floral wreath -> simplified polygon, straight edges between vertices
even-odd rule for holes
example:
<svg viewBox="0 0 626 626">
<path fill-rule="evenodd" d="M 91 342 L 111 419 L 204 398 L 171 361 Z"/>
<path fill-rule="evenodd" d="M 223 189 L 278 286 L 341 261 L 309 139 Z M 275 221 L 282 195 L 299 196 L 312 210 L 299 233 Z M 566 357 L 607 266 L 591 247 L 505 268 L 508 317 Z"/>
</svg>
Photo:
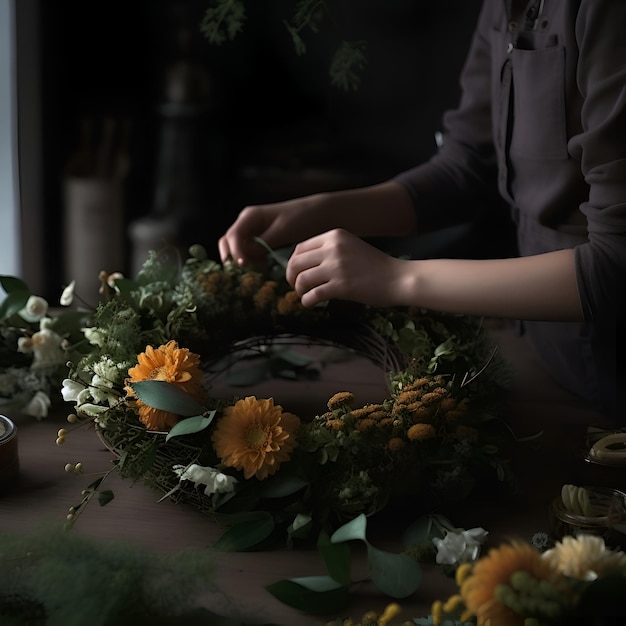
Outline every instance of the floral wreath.
<svg viewBox="0 0 626 626">
<path fill-rule="evenodd" d="M 406 308 L 380 309 L 337 300 L 306 309 L 284 278 L 284 261 L 274 252 L 263 269 L 216 264 L 201 245 L 193 245 L 185 262 L 152 251 L 134 281 L 118 275 L 101 275 L 103 299 L 83 331 L 86 339 L 83 353 L 70 364 L 70 372 L 63 384 L 63 399 L 75 403 L 75 412 L 67 417 L 74 427 L 93 422 L 101 439 L 116 454 L 112 467 L 126 477 L 142 480 L 177 501 L 188 502 L 229 527 L 253 524 L 259 544 L 281 529 L 292 539 L 308 536 L 313 528 L 332 528 L 361 514 L 372 515 L 400 497 L 428 508 L 436 502 L 467 497 L 479 480 L 510 481 L 506 446 L 515 440 L 501 420 L 501 393 L 508 383 L 508 369 L 477 318 Z M 389 397 L 358 407 L 352 391 L 339 389 L 313 419 L 305 420 L 284 410 L 273 398 L 242 397 L 222 399 L 211 397 L 211 377 L 253 352 L 266 358 L 280 342 L 338 346 L 369 358 L 388 373 Z M 97 493 L 102 505 L 114 495 L 102 489 L 103 475 L 85 490 L 83 500 L 69 511 L 71 522 Z M 60 429 L 57 444 L 63 442 L 69 429 Z M 80 464 L 65 469 L 80 474 Z"/>
</svg>

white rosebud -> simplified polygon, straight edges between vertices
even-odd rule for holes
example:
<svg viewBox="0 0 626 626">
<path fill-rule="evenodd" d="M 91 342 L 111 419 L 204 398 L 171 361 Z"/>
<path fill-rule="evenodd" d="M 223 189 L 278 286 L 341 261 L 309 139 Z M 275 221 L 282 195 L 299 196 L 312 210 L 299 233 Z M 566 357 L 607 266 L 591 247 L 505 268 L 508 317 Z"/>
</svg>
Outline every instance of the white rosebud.
<svg viewBox="0 0 626 626">
<path fill-rule="evenodd" d="M 68 402 L 76 402 L 78 399 L 80 393 L 86 389 L 86 386 L 71 379 L 67 378 L 63 380 L 61 392 L 64 400 Z"/>
<path fill-rule="evenodd" d="M 31 337 L 18 337 L 17 348 L 18 352 L 27 354 L 33 352 L 33 343 Z"/>
<path fill-rule="evenodd" d="M 63 342 L 62 337 L 52 330 L 47 327 L 33 334 L 32 339 L 32 349 L 34 353 L 34 361 L 31 367 L 34 369 L 59 366 L 65 362 L 65 354 L 61 346 Z"/>
<path fill-rule="evenodd" d="M 436 563 L 444 565 L 454 565 L 458 563 L 469 562 L 475 561 L 479 554 L 481 545 L 484 541 L 488 533 L 482 528 L 472 528 L 474 529 L 459 531 L 447 531 L 444 538 L 433 538 L 432 541 L 437 548 Z"/>
<path fill-rule="evenodd" d="M 66 286 L 62 293 L 60 300 L 60 304 L 63 306 L 68 306 L 72 304 L 74 296 L 75 280 L 74 280 L 67 286 Z"/>
<path fill-rule="evenodd" d="M 26 321 L 30 323 L 38 322 L 41 318 L 45 316 L 48 310 L 48 304 L 45 299 L 39 296 L 31 295 L 23 309 L 19 311 L 19 315 Z"/>
<path fill-rule="evenodd" d="M 38 419 L 42 419 L 48 415 L 48 410 L 51 405 L 51 401 L 47 394 L 40 390 L 38 390 L 26 405 L 22 409 L 23 413 L 34 417 Z"/>
<path fill-rule="evenodd" d="M 186 468 L 181 465 L 174 466 L 173 469 L 178 476 L 180 481 L 187 480 L 194 482 L 197 487 L 200 483 L 206 486 L 204 491 L 205 495 L 211 495 L 217 493 L 225 493 L 232 492 L 237 481 L 235 477 L 227 475 L 211 467 L 203 467 L 196 464 L 193 464 Z"/>
</svg>

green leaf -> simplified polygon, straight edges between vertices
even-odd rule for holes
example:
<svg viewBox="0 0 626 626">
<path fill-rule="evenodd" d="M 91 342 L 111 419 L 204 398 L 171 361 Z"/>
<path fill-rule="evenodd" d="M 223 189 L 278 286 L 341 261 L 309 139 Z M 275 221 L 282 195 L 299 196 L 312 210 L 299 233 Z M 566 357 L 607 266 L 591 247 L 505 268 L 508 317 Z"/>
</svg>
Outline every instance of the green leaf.
<svg viewBox="0 0 626 626">
<path fill-rule="evenodd" d="M 306 487 L 309 483 L 295 475 L 283 474 L 278 473 L 274 476 L 263 483 L 258 489 L 259 497 L 264 498 L 282 498 L 293 494 Z"/>
<path fill-rule="evenodd" d="M 312 358 L 297 351 L 289 349 L 285 349 L 278 352 L 277 357 L 282 360 L 291 365 L 297 367 L 307 367 L 313 362 Z"/>
<path fill-rule="evenodd" d="M 29 291 L 11 291 L 4 299 L 0 305 L 0 320 L 9 318 L 24 308 L 30 296 Z"/>
<path fill-rule="evenodd" d="M 153 408 L 163 410 L 184 417 L 188 417 L 200 415 L 204 412 L 204 407 L 196 401 L 189 395 L 181 389 L 175 385 L 165 381 L 147 380 L 131 383 L 131 386 L 140 400 Z"/>
<path fill-rule="evenodd" d="M 322 531 L 319 536 L 317 544 L 318 549 L 325 562 L 327 570 L 331 578 L 344 586 L 351 585 L 350 550 L 348 543 L 332 543 L 327 533 Z"/>
<path fill-rule="evenodd" d="M 368 544 L 368 560 L 371 577 L 373 582 L 382 592 L 391 597 L 398 599 L 410 596 L 419 588 L 422 577 L 422 570 L 419 563 L 405 554 L 396 554 L 381 550 Z"/>
<path fill-rule="evenodd" d="M 6 293 L 10 294 L 14 292 L 22 292 L 31 293 L 27 285 L 24 281 L 19 278 L 13 276 L 5 275 L 0 275 L 0 284 Z"/>
<path fill-rule="evenodd" d="M 226 379 L 228 384 L 232 386 L 239 387 L 254 385 L 268 378 L 270 373 L 270 366 L 268 361 L 264 361 L 260 363 L 245 367 L 239 367 L 229 370 Z"/>
<path fill-rule="evenodd" d="M 263 247 L 267 251 L 269 255 L 275 262 L 286 270 L 288 261 L 280 255 L 275 252 L 264 240 L 259 237 L 254 236 L 254 241 Z"/>
<path fill-rule="evenodd" d="M 197 415 L 183 419 L 174 425 L 165 438 L 166 442 L 170 440 L 172 437 L 196 433 L 201 431 L 208 427 L 214 418 L 215 411 L 211 411 L 207 416 L 201 415 Z"/>
<path fill-rule="evenodd" d="M 154 463 L 156 459 L 158 449 L 160 443 L 158 438 L 154 438 L 150 443 L 144 451 L 143 449 L 141 456 L 139 457 L 141 462 L 140 469 L 140 475 L 143 475 L 148 472 Z"/>
<path fill-rule="evenodd" d="M 313 527 L 313 521 L 311 516 L 298 513 L 287 529 L 288 536 L 293 539 L 308 537 Z"/>
<path fill-rule="evenodd" d="M 330 538 L 331 543 L 336 543 L 354 540 L 361 540 L 367 543 L 366 536 L 366 532 L 367 520 L 365 514 L 361 514 L 336 530 Z"/>
<path fill-rule="evenodd" d="M 237 524 L 226 530 L 218 540 L 213 545 L 214 549 L 225 551 L 244 551 L 253 548 L 271 535 L 274 529 L 274 521 L 271 515 L 266 512 L 259 512 L 260 514 L 255 518 L 244 521 Z"/>
<path fill-rule="evenodd" d="M 626 589 L 626 575 L 617 573 L 600 578 L 585 586 L 580 595 L 577 610 L 579 614 L 591 616 L 594 615 L 624 615 L 624 592 Z M 616 613 L 619 608 L 620 612 Z"/>
<path fill-rule="evenodd" d="M 406 548 L 412 545 L 418 545 L 430 542 L 433 536 L 433 520 L 431 515 L 424 515 L 413 522 L 405 531 L 403 537 L 403 544 Z"/>
<path fill-rule="evenodd" d="M 114 495 L 113 491 L 109 490 L 105 490 L 98 493 L 98 501 L 100 505 L 100 506 L 104 506 L 114 499 Z"/>
<path fill-rule="evenodd" d="M 266 588 L 272 595 L 282 602 L 297 609 L 313 614 L 325 614 L 337 611 L 344 607 L 348 596 L 348 588 L 338 583 L 328 576 L 314 576 L 302 578 L 285 579 L 269 585 Z"/>
</svg>

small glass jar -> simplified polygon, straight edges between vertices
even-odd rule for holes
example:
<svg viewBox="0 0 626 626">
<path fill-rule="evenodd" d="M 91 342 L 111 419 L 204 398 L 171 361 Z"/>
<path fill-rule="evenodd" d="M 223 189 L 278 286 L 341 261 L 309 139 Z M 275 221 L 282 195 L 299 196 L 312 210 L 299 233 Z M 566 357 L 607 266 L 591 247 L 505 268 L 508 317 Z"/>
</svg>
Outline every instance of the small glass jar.
<svg viewBox="0 0 626 626">
<path fill-rule="evenodd" d="M 554 539 L 559 540 L 568 535 L 575 536 L 582 534 L 590 534 L 601 536 L 608 547 L 626 549 L 626 493 L 616 489 L 605 487 L 583 487 L 588 491 L 590 503 L 599 514 L 592 516 L 588 516 L 577 514 L 566 508 L 560 495 L 553 499 L 550 508 L 550 515 L 551 531 Z"/>
<path fill-rule="evenodd" d="M 9 485 L 17 476 L 19 469 L 19 464 L 17 440 L 17 428 L 14 423 L 6 416 L 0 415 L 0 490 Z"/>
</svg>

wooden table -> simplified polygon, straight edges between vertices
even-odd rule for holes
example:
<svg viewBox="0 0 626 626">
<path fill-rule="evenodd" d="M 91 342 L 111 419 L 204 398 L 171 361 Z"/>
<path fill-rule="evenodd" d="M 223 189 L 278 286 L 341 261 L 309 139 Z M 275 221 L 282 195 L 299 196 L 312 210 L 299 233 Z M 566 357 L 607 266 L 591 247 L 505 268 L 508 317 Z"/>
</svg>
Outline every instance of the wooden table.
<svg viewBox="0 0 626 626">
<path fill-rule="evenodd" d="M 468 502 L 449 516 L 456 525 L 467 528 L 481 526 L 489 531 L 490 544 L 516 536 L 528 541 L 535 532 L 548 529 L 548 507 L 563 483 L 586 484 L 599 480 L 624 483 L 623 471 L 599 475 L 594 468 L 580 460 L 580 450 L 587 425 L 607 426 L 600 417 L 553 383 L 530 346 L 516 334 L 511 323 L 494 324 L 490 331 L 514 369 L 514 384 L 510 394 L 509 422 L 520 437 L 543 429 L 541 448 L 517 467 L 523 495 L 504 504 L 485 495 L 479 502 Z M 58 523 L 65 519 L 69 507 L 77 502 L 89 479 L 65 473 L 64 464 L 81 461 L 85 472 L 108 470 L 112 458 L 93 431 L 84 427 L 71 433 L 62 447 L 55 445 L 57 429 L 68 426 L 63 413 L 38 422 L 24 415 L 8 415 L 17 423 L 21 471 L 17 486 L 0 495 L 0 528 L 26 532 L 47 521 Z M 282 578 L 326 574 L 323 562 L 315 550 L 284 550 L 257 553 L 225 553 L 217 555 L 220 594 L 208 593 L 201 602 L 220 614 L 242 617 L 246 622 L 294 625 L 324 624 L 330 618 L 349 616 L 359 620 L 364 610 L 381 611 L 389 600 L 367 583 L 354 586 L 351 603 L 342 615 L 310 616 L 284 605 L 265 590 L 265 586 Z M 167 500 L 158 503 L 159 495 L 140 484 L 133 484 L 113 474 L 106 482 L 116 498 L 104 508 L 92 503 L 78 520 L 72 531 L 97 538 L 126 541 L 157 551 L 173 553 L 189 547 L 208 548 L 224 530 L 197 511 Z M 325 401 L 333 392 L 350 389 L 360 403 L 375 401 L 387 396 L 383 373 L 368 362 L 360 359 L 334 364 L 323 370 L 321 380 L 301 383 L 267 381 L 265 393 L 275 396 L 286 409 L 295 411 Z M 427 616 L 433 599 L 446 598 L 455 586 L 436 566 L 424 566 L 424 582 L 414 596 L 401 601 L 403 619 Z M 398 533 L 413 520 L 400 518 L 397 513 L 375 526 L 373 544 L 383 549 L 399 550 Z M 356 545 L 353 554 L 353 579 L 365 573 L 365 558 Z"/>
</svg>

